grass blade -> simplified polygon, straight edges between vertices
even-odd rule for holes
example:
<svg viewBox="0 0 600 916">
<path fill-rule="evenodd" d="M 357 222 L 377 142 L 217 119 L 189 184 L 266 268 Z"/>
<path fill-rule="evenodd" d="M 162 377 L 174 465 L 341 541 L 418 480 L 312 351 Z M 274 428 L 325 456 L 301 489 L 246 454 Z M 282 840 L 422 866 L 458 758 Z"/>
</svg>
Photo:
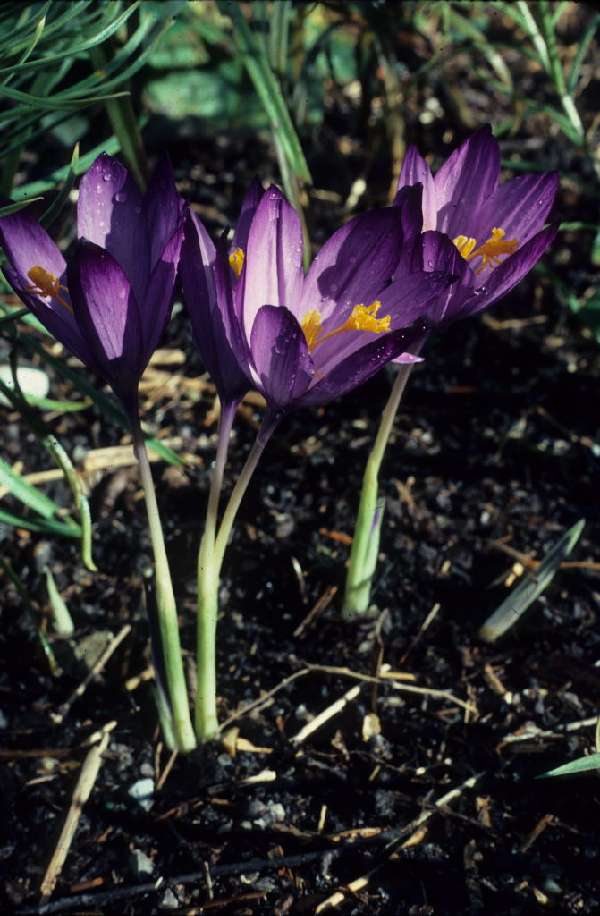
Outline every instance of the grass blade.
<svg viewBox="0 0 600 916">
<path fill-rule="evenodd" d="M 527 575 L 486 621 L 479 631 L 480 638 L 489 643 L 494 642 L 514 625 L 549 585 L 563 560 L 570 554 L 578 541 L 585 526 L 585 521 L 582 519 L 572 526 L 546 555 L 534 573 Z"/>
</svg>

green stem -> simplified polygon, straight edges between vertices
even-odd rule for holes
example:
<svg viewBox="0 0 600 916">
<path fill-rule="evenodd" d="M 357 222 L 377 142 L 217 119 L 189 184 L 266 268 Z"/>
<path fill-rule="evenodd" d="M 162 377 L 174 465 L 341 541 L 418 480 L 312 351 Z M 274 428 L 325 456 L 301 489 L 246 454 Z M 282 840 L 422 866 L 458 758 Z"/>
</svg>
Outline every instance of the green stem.
<svg viewBox="0 0 600 916">
<path fill-rule="evenodd" d="M 223 515 L 223 518 L 216 537 L 214 556 L 217 571 L 220 573 L 225 551 L 237 512 L 264 449 L 282 417 L 282 412 L 268 411 L 265 416 L 254 443 L 243 468 L 237 480 Z"/>
<path fill-rule="evenodd" d="M 383 412 L 375 441 L 367 462 L 362 484 L 359 505 L 346 581 L 342 616 L 347 619 L 366 614 L 368 610 L 371 586 L 376 567 L 380 528 L 383 514 L 383 500 L 378 500 L 378 477 L 385 452 L 393 427 L 394 422 L 413 364 L 401 364 L 391 392 Z"/>
<path fill-rule="evenodd" d="M 214 555 L 217 517 L 230 435 L 237 404 L 233 402 L 222 406 L 219 422 L 217 450 L 211 481 L 206 517 L 205 529 L 199 549 L 197 575 L 197 681 L 195 711 L 195 728 L 198 741 L 207 742 L 219 731 L 216 710 L 216 632 L 218 607 L 219 570 L 215 568 Z"/>
<path fill-rule="evenodd" d="M 185 752 L 193 749 L 196 744 L 191 722 L 186 683 L 184 674 L 176 606 L 171 576 L 148 455 L 143 435 L 138 422 L 133 429 L 134 450 L 139 464 L 139 470 L 145 498 L 150 536 L 155 563 L 156 601 L 160 637 L 166 675 L 166 687 L 171 708 L 173 732 L 176 749 Z"/>
<path fill-rule="evenodd" d="M 266 414 L 253 446 L 233 490 L 224 512 L 222 521 L 217 533 L 215 522 L 222 481 L 222 472 L 225 460 L 231 418 L 224 412 L 221 419 L 217 457 L 211 488 L 205 533 L 200 546 L 198 562 L 197 681 L 197 690 L 195 714 L 196 734 L 199 742 L 205 742 L 214 737 L 218 730 L 216 710 L 216 647 L 215 642 L 218 611 L 218 595 L 220 575 L 226 547 L 239 506 L 263 451 L 282 415 L 273 411 Z"/>
</svg>

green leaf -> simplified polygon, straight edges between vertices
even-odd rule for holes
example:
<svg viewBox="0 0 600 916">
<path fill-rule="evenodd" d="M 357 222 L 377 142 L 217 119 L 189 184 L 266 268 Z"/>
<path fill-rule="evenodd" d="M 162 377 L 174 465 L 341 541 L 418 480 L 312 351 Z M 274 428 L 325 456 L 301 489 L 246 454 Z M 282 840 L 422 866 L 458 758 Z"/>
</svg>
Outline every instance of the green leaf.
<svg viewBox="0 0 600 916">
<path fill-rule="evenodd" d="M 600 24 L 600 14 L 596 14 L 589 24 L 583 35 L 579 40 L 577 50 L 567 77 L 566 84 L 567 92 L 571 95 L 573 95 L 577 86 L 581 68 L 592 41 L 597 31 Z"/>
<path fill-rule="evenodd" d="M 550 584 L 562 562 L 572 551 L 579 539 L 585 526 L 585 522 L 582 518 L 566 532 L 554 546 L 548 551 L 537 569 L 522 580 L 483 625 L 479 631 L 479 637 L 488 642 L 494 642 L 511 628 Z"/>
<path fill-rule="evenodd" d="M 13 496 L 45 519 L 51 519 L 61 509 L 58 505 L 38 489 L 27 482 L 21 476 L 14 472 L 9 464 L 0 458 L 0 485 L 4 486 Z"/>
<path fill-rule="evenodd" d="M 255 41 L 247 21 L 236 0 L 220 0 L 219 7 L 232 19 L 234 42 L 264 107 L 272 127 L 296 176 L 301 180 L 308 182 L 312 180 L 299 139 L 293 124 L 279 83 L 270 65 L 266 54 Z"/>
<path fill-rule="evenodd" d="M 577 758 L 569 763 L 559 766 L 536 777 L 540 779 L 560 776 L 573 775 L 579 773 L 600 770 L 600 753 L 594 753 L 589 755 Z"/>
<path fill-rule="evenodd" d="M 0 208 L 0 218 L 2 218 L 13 214 L 25 208 L 34 202 L 43 199 L 40 197 L 28 197 L 30 198 L 21 199 L 5 206 Z"/>
<path fill-rule="evenodd" d="M 0 522 L 16 528 L 21 528 L 44 534 L 59 535 L 76 539 L 81 538 L 81 532 L 79 526 L 74 523 L 65 523 L 57 521 L 53 519 L 37 520 L 23 518 L 6 511 L 0 509 Z"/>
</svg>

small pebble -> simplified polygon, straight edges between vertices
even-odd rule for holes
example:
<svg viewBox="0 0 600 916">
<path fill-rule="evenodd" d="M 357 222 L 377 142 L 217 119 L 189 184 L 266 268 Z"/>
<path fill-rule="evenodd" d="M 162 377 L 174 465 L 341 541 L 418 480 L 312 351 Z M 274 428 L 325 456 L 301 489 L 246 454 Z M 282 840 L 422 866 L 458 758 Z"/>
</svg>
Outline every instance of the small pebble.
<svg viewBox="0 0 600 916">
<path fill-rule="evenodd" d="M 154 780 L 150 778 L 144 778 L 134 783 L 129 789 L 128 794 L 139 803 L 142 808 L 147 811 L 153 806 Z"/>
</svg>

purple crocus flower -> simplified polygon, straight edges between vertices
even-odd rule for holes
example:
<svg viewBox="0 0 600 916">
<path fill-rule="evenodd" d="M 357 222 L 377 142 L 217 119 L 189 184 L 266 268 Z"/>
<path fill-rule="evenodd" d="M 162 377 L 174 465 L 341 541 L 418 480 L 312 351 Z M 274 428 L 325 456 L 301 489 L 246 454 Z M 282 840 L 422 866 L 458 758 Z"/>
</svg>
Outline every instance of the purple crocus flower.
<svg viewBox="0 0 600 916">
<path fill-rule="evenodd" d="M 406 188 L 418 183 L 422 185 L 423 232 L 410 254 L 405 257 L 417 269 L 452 272 L 459 280 L 438 301 L 429 317 L 435 325 L 467 317 L 486 308 L 508 292 L 531 270 L 553 241 L 557 232 L 557 226 L 544 227 L 558 188 L 558 175 L 554 173 L 523 175 L 500 185 L 500 149 L 488 125 L 476 132 L 451 154 L 434 176 L 414 145 L 407 150 L 400 175 L 396 203 L 400 203 Z"/>
<path fill-rule="evenodd" d="M 181 253 L 180 268 L 183 296 L 190 316 L 195 343 L 201 353 L 203 361 L 215 384 L 222 404 L 236 404 L 250 388 L 250 380 L 240 366 L 228 339 L 225 325 L 226 313 L 225 303 L 240 275 L 243 263 L 242 252 L 246 249 L 250 222 L 264 192 L 259 182 L 255 179 L 246 194 L 231 245 L 227 246 L 221 239 L 216 247 L 199 218 L 191 210 L 186 222 L 184 242 Z"/>
<path fill-rule="evenodd" d="M 81 180 L 77 211 L 77 247 L 69 263 L 39 223 L 25 210 L 0 219 L 0 242 L 6 255 L 5 277 L 24 303 L 59 341 L 110 384 L 132 418 L 137 417 L 137 391 L 140 378 L 169 318 L 184 228 L 185 206 L 176 190 L 171 169 L 166 159 L 158 165 L 145 196 L 141 194 L 126 168 L 113 158 L 102 153 Z"/>
<path fill-rule="evenodd" d="M 279 412 L 291 407 L 324 404 L 361 384 L 391 360 L 420 341 L 428 331 L 418 319 L 446 289 L 452 278 L 445 272 L 409 271 L 398 267 L 406 242 L 421 232 L 421 188 L 406 189 L 399 197 L 397 207 L 368 212 L 348 222 L 326 242 L 305 276 L 303 268 L 303 243 L 300 217 L 274 185 L 261 195 L 255 187 L 247 198 L 230 254 L 208 245 L 196 219 L 188 234 L 194 241 L 182 251 L 181 271 L 186 302 L 199 327 L 203 316 L 215 315 L 211 334 L 204 337 L 205 346 L 213 349 L 205 358 L 208 365 L 230 366 L 232 353 L 250 383 L 264 395 L 271 408 Z M 190 290 L 194 281 L 199 288 L 212 290 L 204 307 Z M 217 371 L 217 384 L 227 389 Z M 196 281 L 202 269 L 207 279 Z"/>
</svg>

